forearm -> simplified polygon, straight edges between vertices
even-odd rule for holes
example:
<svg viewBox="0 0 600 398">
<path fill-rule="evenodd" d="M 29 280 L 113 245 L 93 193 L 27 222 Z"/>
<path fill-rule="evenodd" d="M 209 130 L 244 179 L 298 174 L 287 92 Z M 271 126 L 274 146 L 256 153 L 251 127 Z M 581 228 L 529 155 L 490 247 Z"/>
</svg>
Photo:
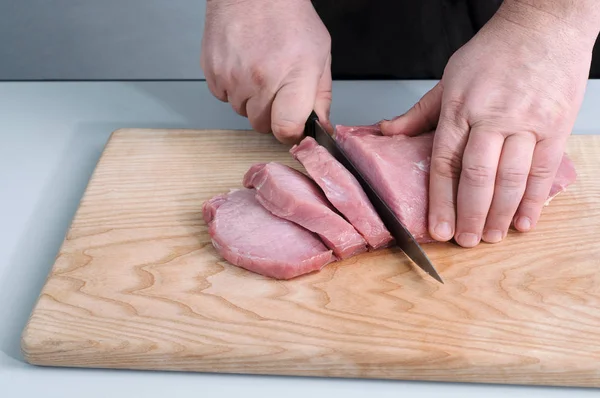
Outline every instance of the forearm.
<svg viewBox="0 0 600 398">
<path fill-rule="evenodd" d="M 250 6 L 257 3 L 257 2 L 269 4 L 270 3 L 279 2 L 288 5 L 293 8 L 295 4 L 302 3 L 310 2 L 312 0 L 206 0 L 207 5 L 208 4 L 231 5 L 233 5 L 242 3 L 246 3 Z"/>
<path fill-rule="evenodd" d="M 559 31 L 586 46 L 592 46 L 600 31 L 600 0 L 505 0 L 499 10 L 499 14 L 507 19 L 524 26 L 544 31 L 554 30 Z"/>
</svg>

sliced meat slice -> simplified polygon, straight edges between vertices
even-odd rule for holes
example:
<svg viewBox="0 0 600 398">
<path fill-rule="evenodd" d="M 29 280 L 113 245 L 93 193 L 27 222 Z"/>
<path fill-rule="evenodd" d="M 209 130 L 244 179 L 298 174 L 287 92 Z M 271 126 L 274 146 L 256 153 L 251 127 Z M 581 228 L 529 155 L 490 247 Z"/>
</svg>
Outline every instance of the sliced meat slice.
<svg viewBox="0 0 600 398">
<path fill-rule="evenodd" d="M 301 163 L 309 175 L 320 187 L 329 201 L 355 228 L 365 239 L 371 248 L 378 249 L 387 246 L 392 242 L 393 238 L 381 220 L 360 184 L 352 174 L 323 147 L 318 144 L 316 140 L 311 137 L 306 137 L 299 144 L 294 146 L 290 151 L 293 157 Z"/>
<path fill-rule="evenodd" d="M 244 177 L 243 185 L 247 188 L 255 188 L 257 193 L 257 200 L 268 210 L 275 215 L 295 223 L 313 232 L 317 233 L 338 258 L 345 259 L 363 252 L 367 250 L 366 240 L 347 221 L 334 210 L 333 206 L 329 203 L 317 184 L 304 174 L 288 166 L 272 162 L 255 164 L 248 171 Z"/>
<path fill-rule="evenodd" d="M 415 237 L 419 243 L 434 242 L 428 232 L 427 214 L 428 210 L 429 174 L 434 132 L 412 137 L 402 135 L 390 136 L 383 136 L 377 125 L 363 126 L 345 126 L 337 125 L 335 139 L 348 154 L 368 180 Z M 549 201 L 575 181 L 576 175 L 572 162 L 565 155 L 560 167 L 549 197 Z"/>
<path fill-rule="evenodd" d="M 214 247 L 223 258 L 234 265 L 265 276 L 280 279 L 289 279 L 321 269 L 329 263 L 335 260 L 333 254 L 316 235 L 294 223 L 277 217 L 265 209 L 256 199 L 256 191 L 252 189 L 238 189 L 227 194 L 217 195 L 203 204 L 203 214 Z"/>
</svg>

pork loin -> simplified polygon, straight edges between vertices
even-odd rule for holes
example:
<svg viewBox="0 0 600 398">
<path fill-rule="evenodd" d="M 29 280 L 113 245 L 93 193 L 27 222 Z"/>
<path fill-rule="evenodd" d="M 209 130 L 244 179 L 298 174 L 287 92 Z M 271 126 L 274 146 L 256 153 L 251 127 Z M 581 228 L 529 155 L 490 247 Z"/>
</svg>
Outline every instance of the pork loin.
<svg viewBox="0 0 600 398">
<path fill-rule="evenodd" d="M 320 187 L 329 201 L 355 228 L 361 234 L 372 249 L 377 249 L 388 246 L 394 239 L 384 225 L 357 179 L 323 147 L 318 144 L 312 137 L 306 137 L 297 145 L 293 146 L 290 152 L 294 158 L 301 163 L 309 175 Z"/>
<path fill-rule="evenodd" d="M 399 219 L 403 222 L 419 243 L 434 242 L 428 231 L 428 208 L 429 174 L 434 134 L 433 132 L 413 137 L 403 135 L 387 136 L 382 135 L 379 124 L 367 126 L 336 126 L 336 140 L 365 176 L 379 194 L 389 205 Z M 547 202 L 566 189 L 576 178 L 575 165 L 564 155 Z"/>
<path fill-rule="evenodd" d="M 348 258 L 361 253 L 367 251 L 366 241 L 356 230 L 352 225 L 336 212 L 316 183 L 304 174 L 288 166 L 279 163 L 271 162 L 269 163 L 259 163 L 252 166 L 244 176 L 243 183 L 246 188 L 255 188 L 257 201 L 275 215 L 295 223 L 319 235 L 323 241 L 333 252 L 340 259 Z"/>
<path fill-rule="evenodd" d="M 202 210 L 204 219 L 208 226 L 208 230 L 214 247 L 223 258 L 232 264 L 259 274 L 277 279 L 289 279 L 318 270 L 336 259 L 331 252 L 315 234 L 294 223 L 275 216 L 264 208 L 256 199 L 256 191 L 252 189 L 240 189 L 216 196 L 204 203 Z"/>
</svg>

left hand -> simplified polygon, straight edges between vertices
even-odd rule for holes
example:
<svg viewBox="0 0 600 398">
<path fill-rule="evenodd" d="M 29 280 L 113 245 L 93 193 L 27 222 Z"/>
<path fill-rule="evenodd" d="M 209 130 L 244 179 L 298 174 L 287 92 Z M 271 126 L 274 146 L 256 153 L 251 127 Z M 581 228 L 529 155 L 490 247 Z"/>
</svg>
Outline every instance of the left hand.
<svg viewBox="0 0 600 398">
<path fill-rule="evenodd" d="M 453 238 L 463 247 L 473 247 L 484 241 L 494 243 L 504 239 L 512 222 L 517 230 L 524 232 L 532 229 L 537 223 L 559 165 L 583 98 L 590 68 L 594 41 L 574 27 L 563 24 L 548 13 L 538 16 L 528 16 L 535 26 L 529 25 L 513 12 L 501 9 L 475 37 L 452 56 L 439 83 L 405 114 L 382 124 L 384 134 L 418 134 L 436 129 L 431 163 L 429 198 L 429 232 L 438 241 L 447 241 Z"/>
</svg>

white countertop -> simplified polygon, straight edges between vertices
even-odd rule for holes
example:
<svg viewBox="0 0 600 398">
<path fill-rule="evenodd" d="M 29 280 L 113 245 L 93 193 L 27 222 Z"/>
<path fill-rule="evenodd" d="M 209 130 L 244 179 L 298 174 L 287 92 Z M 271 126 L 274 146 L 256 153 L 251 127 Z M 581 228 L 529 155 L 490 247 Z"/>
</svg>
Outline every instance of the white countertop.
<svg viewBox="0 0 600 398">
<path fill-rule="evenodd" d="M 122 127 L 250 129 L 247 120 L 237 115 L 225 104 L 213 98 L 203 82 L 53 82 L 35 83 L 0 83 L 0 396 L 5 397 L 111 397 L 220 397 L 279 397 L 283 395 L 287 398 L 340 395 L 345 398 L 362 397 L 368 392 L 373 397 L 427 396 L 495 398 L 508 393 L 512 398 L 538 395 L 546 398 L 599 396 L 600 391 L 587 389 L 411 382 L 220 375 L 189 373 L 123 371 L 34 367 L 25 363 L 20 352 L 20 335 L 45 280 L 91 174 L 111 132 Z M 370 123 L 402 113 L 432 87 L 434 82 L 412 81 L 408 82 L 335 82 L 332 115 L 333 123 L 354 124 Z M 575 129 L 574 134 L 595 134 L 600 132 L 600 81 L 591 81 Z"/>
</svg>

